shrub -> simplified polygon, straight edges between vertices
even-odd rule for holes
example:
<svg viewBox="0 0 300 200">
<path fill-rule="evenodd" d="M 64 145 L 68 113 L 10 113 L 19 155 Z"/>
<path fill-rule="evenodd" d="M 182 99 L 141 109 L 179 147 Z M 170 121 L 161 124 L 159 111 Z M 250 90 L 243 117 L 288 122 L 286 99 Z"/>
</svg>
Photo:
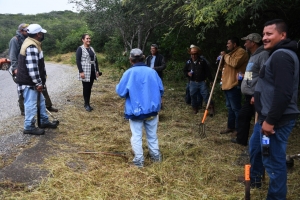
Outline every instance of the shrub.
<svg viewBox="0 0 300 200">
<path fill-rule="evenodd" d="M 183 68 L 184 66 L 181 62 L 169 61 L 168 63 L 167 61 L 167 66 L 165 70 L 164 71 L 164 79 L 168 80 L 169 81 L 174 81 L 176 82 L 181 81 L 185 81 L 186 79 L 184 76 L 183 72 Z"/>
<path fill-rule="evenodd" d="M 118 61 L 120 61 L 124 60 L 120 58 L 123 47 L 122 45 L 122 41 L 120 37 L 114 35 L 110 37 L 108 42 L 106 42 L 104 46 L 104 50 L 106 55 L 106 60 L 110 63 L 114 63 Z"/>
</svg>

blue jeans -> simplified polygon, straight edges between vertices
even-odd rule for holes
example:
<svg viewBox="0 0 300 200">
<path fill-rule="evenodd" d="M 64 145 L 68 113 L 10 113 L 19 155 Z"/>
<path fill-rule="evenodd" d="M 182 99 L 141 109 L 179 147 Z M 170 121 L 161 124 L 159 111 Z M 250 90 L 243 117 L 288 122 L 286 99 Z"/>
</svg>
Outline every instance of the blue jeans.
<svg viewBox="0 0 300 200">
<path fill-rule="evenodd" d="M 186 88 L 185 101 L 187 104 L 191 104 L 191 99 L 190 90 L 189 83 L 187 83 Z M 197 95 L 197 105 L 202 105 L 203 98 L 202 97 L 200 92 L 198 92 Z"/>
<path fill-rule="evenodd" d="M 250 165 L 251 163 L 250 174 L 251 185 L 256 187 L 259 188 L 261 187 L 262 175 L 264 174 L 264 170 L 265 170 L 263 165 L 262 158 L 261 140 L 262 136 L 261 131 L 261 125 L 258 123 L 257 122 L 254 126 L 253 132 L 250 138 L 249 143 Z"/>
<path fill-rule="evenodd" d="M 269 178 L 269 187 L 268 191 L 267 200 L 282 200 L 286 199 L 287 189 L 287 180 L 286 157 L 286 149 L 289 136 L 295 124 L 295 120 L 290 120 L 287 124 L 283 126 L 278 128 L 274 128 L 275 134 L 269 136 L 270 140 L 270 156 L 261 156 L 262 147 L 261 146 L 261 139 L 262 135 L 260 131 L 261 131 L 261 125 L 257 123 L 254 130 L 254 135 L 250 140 L 250 151 L 251 173 L 260 173 L 263 169 L 262 164 L 265 168 L 268 174 Z M 260 161 L 260 158 L 262 158 L 262 163 Z"/>
<path fill-rule="evenodd" d="M 32 130 L 34 127 L 35 129 L 35 116 L 37 113 L 37 99 L 38 91 L 36 90 L 31 89 L 28 87 L 26 87 L 23 92 L 24 102 L 25 110 L 24 129 L 25 130 Z M 41 124 L 44 124 L 49 122 L 48 117 L 46 112 L 45 99 L 41 92 L 40 94 L 40 114 Z"/>
<path fill-rule="evenodd" d="M 235 86 L 235 87 L 229 90 L 224 90 L 226 99 L 226 106 L 228 110 L 228 118 L 227 125 L 229 129 L 237 129 L 238 127 L 238 114 L 241 108 L 241 90 L 239 86 Z"/>
<path fill-rule="evenodd" d="M 198 82 L 192 81 L 190 81 L 190 86 L 189 84 L 190 90 L 191 100 L 191 104 L 193 108 L 197 108 L 201 105 L 198 104 L 200 103 L 198 99 L 200 93 L 203 98 L 203 99 L 207 104 L 209 97 L 209 95 L 205 81 Z"/>
<path fill-rule="evenodd" d="M 134 153 L 134 157 L 133 162 L 136 166 L 141 167 L 143 167 L 144 161 L 143 151 L 142 144 L 142 136 L 143 126 L 145 127 L 148 146 L 150 156 L 153 161 L 161 161 L 161 155 L 159 149 L 158 140 L 156 132 L 157 132 L 158 118 L 159 117 L 155 116 L 150 120 L 129 120 L 131 130 L 132 134 L 131 141 L 132 149 Z"/>
</svg>

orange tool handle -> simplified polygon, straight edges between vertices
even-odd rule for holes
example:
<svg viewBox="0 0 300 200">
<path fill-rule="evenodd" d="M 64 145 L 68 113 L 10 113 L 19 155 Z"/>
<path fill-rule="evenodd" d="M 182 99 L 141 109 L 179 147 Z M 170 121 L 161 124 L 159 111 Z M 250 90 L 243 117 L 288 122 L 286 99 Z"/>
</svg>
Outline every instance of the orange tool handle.
<svg viewBox="0 0 300 200">
<path fill-rule="evenodd" d="M 201 123 L 203 124 L 208 114 L 208 109 L 206 109 L 204 113 L 204 115 Z"/>
<path fill-rule="evenodd" d="M 251 165 L 250 164 L 246 164 L 245 167 L 245 181 L 250 181 L 250 171 Z"/>
</svg>

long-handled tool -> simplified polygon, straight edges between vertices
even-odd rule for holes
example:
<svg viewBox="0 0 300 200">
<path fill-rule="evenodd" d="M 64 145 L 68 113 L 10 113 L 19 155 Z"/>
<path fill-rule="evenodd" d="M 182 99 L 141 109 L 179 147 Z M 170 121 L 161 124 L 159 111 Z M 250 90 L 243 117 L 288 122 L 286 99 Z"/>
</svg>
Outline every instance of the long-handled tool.
<svg viewBox="0 0 300 200">
<path fill-rule="evenodd" d="M 201 122 L 199 126 L 199 133 L 200 137 L 204 138 L 205 136 L 206 138 L 205 129 L 205 125 L 204 123 L 208 114 L 208 110 L 210 105 L 211 100 L 215 85 L 217 78 L 220 68 L 222 62 L 222 58 L 221 56 L 220 60 L 214 80 L 211 90 L 210 94 L 206 107 L 204 114 L 204 115 Z"/>
<path fill-rule="evenodd" d="M 78 154 L 101 154 L 110 156 L 114 156 L 123 158 L 126 163 L 128 160 L 128 156 L 127 158 L 126 153 L 122 152 L 97 152 L 85 151 L 83 152 L 78 152 Z"/>
<path fill-rule="evenodd" d="M 10 75 L 11 75 L 14 82 L 17 83 L 17 79 L 16 74 L 13 73 L 11 67 L 9 67 L 8 71 Z"/>
<path fill-rule="evenodd" d="M 245 196 L 244 200 L 250 200 L 250 188 L 251 184 L 250 179 L 250 170 L 251 166 L 250 164 L 246 164 L 245 167 Z"/>
<path fill-rule="evenodd" d="M 40 117 L 40 95 L 42 95 L 41 92 L 38 92 L 37 97 L 37 116 L 38 126 L 39 128 L 41 124 Z M 52 122 L 52 123 L 56 123 L 56 125 L 59 125 L 59 120 L 53 116 L 51 112 L 46 108 L 46 112 L 54 119 Z"/>
<path fill-rule="evenodd" d="M 37 122 L 39 129 L 41 125 L 40 116 L 40 95 L 41 95 L 39 91 L 37 91 Z"/>
<path fill-rule="evenodd" d="M 53 119 L 53 121 L 52 122 L 57 124 L 58 126 L 59 124 L 59 120 L 55 117 L 53 115 L 46 107 L 46 111 Z"/>
</svg>

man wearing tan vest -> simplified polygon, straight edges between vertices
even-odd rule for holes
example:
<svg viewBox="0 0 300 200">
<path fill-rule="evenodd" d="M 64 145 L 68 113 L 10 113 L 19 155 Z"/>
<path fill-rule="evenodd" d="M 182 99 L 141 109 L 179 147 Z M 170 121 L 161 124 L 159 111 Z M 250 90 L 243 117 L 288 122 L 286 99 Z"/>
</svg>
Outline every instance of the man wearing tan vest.
<svg viewBox="0 0 300 200">
<path fill-rule="evenodd" d="M 44 39 L 44 36 L 47 31 L 37 24 L 30 24 L 27 29 L 28 36 L 25 40 L 21 47 L 20 53 L 18 59 L 18 69 L 17 76 L 18 90 L 20 94 L 24 96 L 25 117 L 24 122 L 24 128 L 23 133 L 26 134 L 38 135 L 42 135 L 46 132 L 41 128 L 56 128 L 58 124 L 54 122 L 49 122 L 46 112 L 45 98 L 42 94 L 43 89 L 45 88 L 46 78 L 46 72 L 44 60 L 43 52 L 41 48 L 41 43 Z M 35 116 L 37 112 L 37 104 L 39 104 L 40 112 L 40 126 L 38 129 L 35 125 Z M 40 98 L 38 103 L 38 97 Z"/>
<path fill-rule="evenodd" d="M 10 70 L 13 77 L 14 81 L 16 81 L 15 77 L 16 77 L 18 65 L 18 58 L 22 44 L 27 37 L 27 28 L 30 24 L 23 23 L 18 26 L 18 30 L 16 31 L 16 35 L 10 40 L 9 45 L 9 58 L 11 61 L 11 65 L 9 70 Z M 51 112 L 58 112 L 58 109 L 52 107 L 52 102 L 48 93 L 46 89 L 43 90 L 43 96 L 44 94 L 47 109 Z M 24 105 L 24 99 L 22 95 L 19 95 L 19 99 L 18 99 L 20 111 L 21 111 L 21 115 L 25 116 Z"/>
</svg>

